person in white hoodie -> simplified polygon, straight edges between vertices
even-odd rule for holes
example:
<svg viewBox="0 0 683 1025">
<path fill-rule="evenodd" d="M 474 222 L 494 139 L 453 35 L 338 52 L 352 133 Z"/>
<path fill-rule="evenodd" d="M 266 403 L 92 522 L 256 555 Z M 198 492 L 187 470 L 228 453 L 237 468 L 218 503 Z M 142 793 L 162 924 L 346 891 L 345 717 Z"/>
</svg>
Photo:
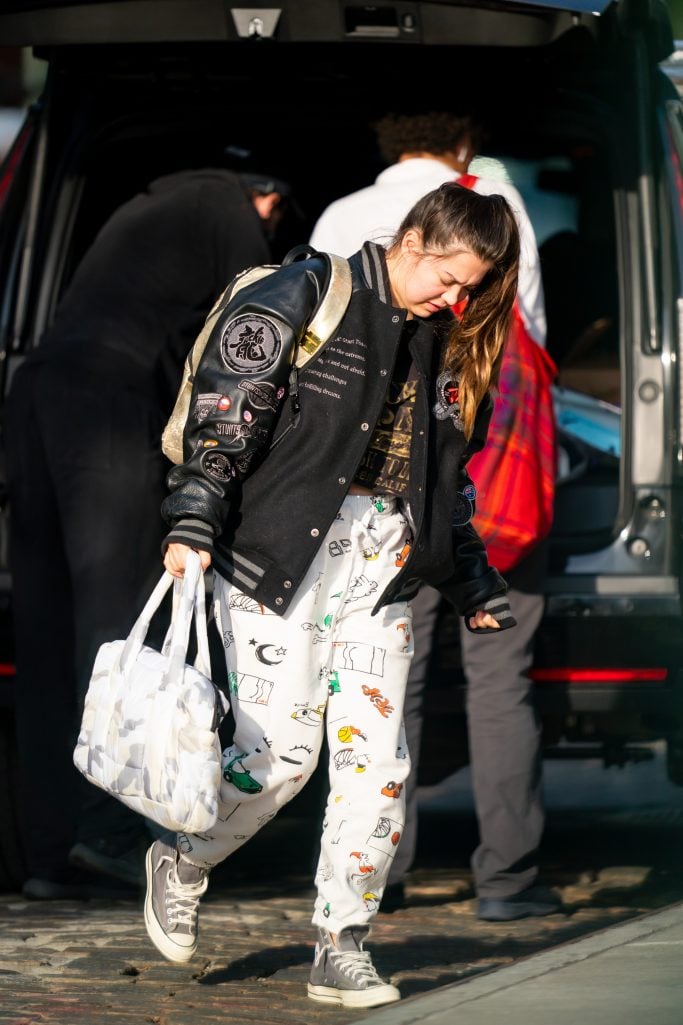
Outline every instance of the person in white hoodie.
<svg viewBox="0 0 683 1025">
<path fill-rule="evenodd" d="M 506 573 L 511 607 L 520 627 L 495 638 L 495 644 L 481 644 L 479 638 L 461 633 L 462 662 L 466 678 L 469 749 L 480 841 L 471 861 L 478 898 L 478 917 L 487 920 L 508 920 L 554 913 L 561 908 L 556 893 L 537 884 L 538 851 L 544 824 L 541 784 L 541 741 L 528 672 L 532 663 L 534 637 L 543 613 L 546 548 L 541 544 Z M 423 195 L 446 181 L 458 181 L 480 194 L 503 194 L 517 217 L 521 245 L 517 300 L 518 310 L 530 338 L 541 347 L 545 346 L 546 320 L 539 256 L 534 231 L 519 191 L 502 175 L 495 178 L 472 174 L 482 131 L 474 118 L 445 112 L 387 114 L 374 126 L 381 154 L 388 165 L 371 185 L 333 201 L 320 215 L 309 241 L 314 248 L 349 257 L 368 240 L 381 242 L 391 238 L 408 209 Z M 425 584 L 412 603 L 414 653 L 404 707 L 406 734 L 413 767 L 405 785 L 406 821 L 400 846 L 393 863 L 382 906 L 385 911 L 404 902 L 404 880 L 414 860 L 417 841 L 417 774 L 422 728 L 424 696 L 440 601 L 438 591 Z"/>
</svg>

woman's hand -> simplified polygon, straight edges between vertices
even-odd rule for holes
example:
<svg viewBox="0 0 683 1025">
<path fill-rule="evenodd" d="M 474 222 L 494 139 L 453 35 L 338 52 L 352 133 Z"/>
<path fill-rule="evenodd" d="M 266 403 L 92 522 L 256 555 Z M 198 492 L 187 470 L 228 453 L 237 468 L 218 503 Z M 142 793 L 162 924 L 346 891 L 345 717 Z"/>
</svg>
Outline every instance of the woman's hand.
<svg viewBox="0 0 683 1025">
<path fill-rule="evenodd" d="M 469 617 L 468 621 L 470 628 L 474 630 L 489 627 L 487 628 L 500 629 L 500 625 L 491 614 L 481 609 L 476 611 L 475 616 Z"/>
<path fill-rule="evenodd" d="M 187 559 L 189 551 L 196 551 L 200 558 L 202 571 L 206 571 L 211 563 L 211 554 L 201 550 L 193 549 L 188 546 L 181 543 L 170 543 L 167 549 L 164 558 L 164 567 L 171 575 L 177 578 L 183 578 Z"/>
</svg>

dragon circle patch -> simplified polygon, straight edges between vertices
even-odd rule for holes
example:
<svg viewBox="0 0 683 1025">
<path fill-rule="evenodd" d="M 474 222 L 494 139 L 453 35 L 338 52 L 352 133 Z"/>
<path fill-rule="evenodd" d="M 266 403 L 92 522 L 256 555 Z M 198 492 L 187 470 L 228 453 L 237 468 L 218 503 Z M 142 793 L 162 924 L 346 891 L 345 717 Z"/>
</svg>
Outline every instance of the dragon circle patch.
<svg viewBox="0 0 683 1025">
<path fill-rule="evenodd" d="M 282 347 L 282 336 L 278 325 L 271 319 L 262 315 L 242 315 L 235 318 L 228 323 L 221 337 L 220 349 L 222 360 L 228 369 L 241 374 L 249 374 L 262 373 L 272 367 L 279 355 Z"/>
</svg>

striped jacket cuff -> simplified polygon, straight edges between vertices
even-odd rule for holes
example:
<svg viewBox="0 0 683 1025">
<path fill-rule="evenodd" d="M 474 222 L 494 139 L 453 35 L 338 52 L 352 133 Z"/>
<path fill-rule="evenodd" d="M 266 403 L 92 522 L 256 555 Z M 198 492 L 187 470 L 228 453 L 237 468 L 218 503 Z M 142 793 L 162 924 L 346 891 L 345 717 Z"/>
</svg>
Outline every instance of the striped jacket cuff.
<svg viewBox="0 0 683 1025">
<path fill-rule="evenodd" d="M 189 518 L 179 520 L 165 538 L 162 545 L 162 555 L 165 555 L 168 546 L 172 543 L 180 543 L 195 549 L 206 551 L 211 553 L 213 549 L 214 534 L 211 526 L 203 520 Z"/>
<path fill-rule="evenodd" d="M 480 608 L 489 613 L 496 621 L 499 625 L 498 629 L 494 627 L 486 627 L 474 629 L 469 624 L 469 618 L 473 615 L 476 610 L 469 612 L 465 615 L 465 625 L 470 632 L 478 634 L 491 633 L 496 633 L 502 630 L 516 626 L 516 621 L 513 615 L 508 601 L 506 597 L 501 595 L 493 598 L 483 604 Z"/>
</svg>

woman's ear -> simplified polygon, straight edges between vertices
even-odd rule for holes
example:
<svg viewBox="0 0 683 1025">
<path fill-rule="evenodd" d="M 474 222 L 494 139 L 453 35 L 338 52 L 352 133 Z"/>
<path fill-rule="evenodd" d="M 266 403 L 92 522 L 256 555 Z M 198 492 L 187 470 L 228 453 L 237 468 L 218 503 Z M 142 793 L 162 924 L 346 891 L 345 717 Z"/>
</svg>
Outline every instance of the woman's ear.
<svg viewBox="0 0 683 1025">
<path fill-rule="evenodd" d="M 401 250 L 404 255 L 417 256 L 422 255 L 422 233 L 417 229 L 411 227 L 404 235 L 401 241 Z"/>
</svg>

